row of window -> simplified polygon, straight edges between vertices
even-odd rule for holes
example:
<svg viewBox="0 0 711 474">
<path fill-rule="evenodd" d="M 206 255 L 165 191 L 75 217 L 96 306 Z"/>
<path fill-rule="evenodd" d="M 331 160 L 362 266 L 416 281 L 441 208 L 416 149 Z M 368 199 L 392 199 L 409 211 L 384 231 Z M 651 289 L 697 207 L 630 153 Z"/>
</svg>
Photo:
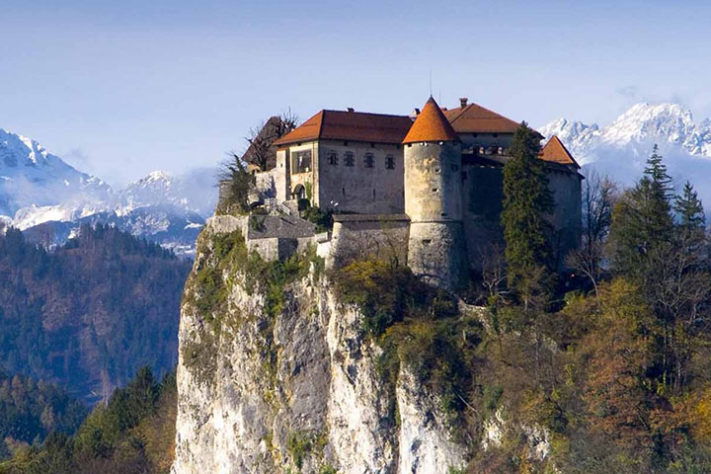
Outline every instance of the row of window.
<svg viewBox="0 0 711 474">
<path fill-rule="evenodd" d="M 348 167 L 352 167 L 355 166 L 355 156 L 353 152 L 345 151 L 343 158 L 343 164 Z M 339 157 L 337 151 L 330 151 L 327 155 L 327 160 L 330 165 L 335 166 L 339 165 Z M 366 153 L 364 156 L 364 166 L 367 168 L 374 168 L 375 164 L 375 156 L 371 153 Z M 392 155 L 387 155 L 385 159 L 385 169 L 395 169 L 395 157 Z"/>
<path fill-rule="evenodd" d="M 501 155 L 506 153 L 507 149 L 501 146 L 495 145 L 484 147 L 485 146 L 473 145 L 472 150 L 475 154 L 484 155 Z"/>
</svg>

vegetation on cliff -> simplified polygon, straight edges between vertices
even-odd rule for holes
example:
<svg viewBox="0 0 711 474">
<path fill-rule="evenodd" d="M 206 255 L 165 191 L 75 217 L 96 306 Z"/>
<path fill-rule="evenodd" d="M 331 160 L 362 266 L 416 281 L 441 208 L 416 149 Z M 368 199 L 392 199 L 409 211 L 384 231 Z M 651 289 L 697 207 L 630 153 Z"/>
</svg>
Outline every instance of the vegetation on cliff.
<svg viewBox="0 0 711 474">
<path fill-rule="evenodd" d="M 357 261 L 334 274 L 340 301 L 358 305 L 363 313 L 363 332 L 384 349 L 381 364 L 384 379 L 394 385 L 403 367 L 415 373 L 428 392 L 436 394 L 452 428 L 452 436 L 469 446 L 473 457 L 465 473 L 526 472 L 604 473 L 613 472 L 708 472 L 711 468 L 711 338 L 711 264 L 703 208 L 690 184 L 674 197 L 661 159 L 655 151 L 638 185 L 618 196 L 608 182 L 592 180 L 587 196 L 585 240 L 579 254 L 569 262 L 585 265 L 584 278 L 566 277 L 567 287 L 545 285 L 552 278 L 550 267 L 545 264 L 545 250 L 538 252 L 514 233 L 507 234 L 507 244 L 521 246 L 521 251 L 507 253 L 507 270 L 521 276 L 493 293 L 486 316 L 474 317 L 451 302 L 453 298 L 425 286 L 406 269 L 384 261 Z M 543 206 L 523 212 L 539 214 L 532 222 L 545 215 Z M 534 277 L 534 287 L 524 283 Z M 397 406 L 392 409 L 397 423 Z"/>
<path fill-rule="evenodd" d="M 323 268 L 323 260 L 316 256 L 314 247 L 303 253 L 298 253 L 284 260 L 266 261 L 255 251 L 249 253 L 241 231 L 234 231 L 229 233 L 219 234 L 202 233 L 198 241 L 198 258 L 193 272 L 186 283 L 183 301 L 188 311 L 193 311 L 203 324 L 201 330 L 182 343 L 181 348 L 184 366 L 202 383 L 208 383 L 215 373 L 218 339 L 224 328 L 234 329 L 250 318 L 261 317 L 260 325 L 266 341 L 260 356 L 271 362 L 275 357 L 270 332 L 275 318 L 282 313 L 289 284 L 308 275 L 312 267 L 318 276 Z M 249 295 L 258 294 L 264 298 L 264 312 L 260 315 L 245 314 L 238 308 L 227 308 L 227 296 L 236 284 L 240 284 Z"/>
</svg>

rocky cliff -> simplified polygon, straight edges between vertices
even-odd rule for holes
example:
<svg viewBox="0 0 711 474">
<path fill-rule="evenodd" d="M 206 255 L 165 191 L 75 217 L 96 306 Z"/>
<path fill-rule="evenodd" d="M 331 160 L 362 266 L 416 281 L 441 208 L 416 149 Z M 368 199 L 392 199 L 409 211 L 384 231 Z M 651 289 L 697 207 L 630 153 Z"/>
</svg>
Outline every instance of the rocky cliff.
<svg viewBox="0 0 711 474">
<path fill-rule="evenodd" d="M 407 364 L 399 364 L 395 374 L 388 374 L 383 365 L 383 349 L 364 329 L 364 315 L 357 305 L 343 303 L 316 253 L 293 257 L 284 262 L 265 262 L 246 251 L 237 220 L 232 227 L 228 218 L 210 222 L 199 238 L 197 257 L 185 290 L 180 323 L 180 357 L 177 375 L 179 393 L 174 474 L 201 473 L 445 473 L 463 468 L 468 456 L 466 444 L 454 436 L 452 417 L 444 411 L 440 395 L 436 395 Z"/>
</svg>

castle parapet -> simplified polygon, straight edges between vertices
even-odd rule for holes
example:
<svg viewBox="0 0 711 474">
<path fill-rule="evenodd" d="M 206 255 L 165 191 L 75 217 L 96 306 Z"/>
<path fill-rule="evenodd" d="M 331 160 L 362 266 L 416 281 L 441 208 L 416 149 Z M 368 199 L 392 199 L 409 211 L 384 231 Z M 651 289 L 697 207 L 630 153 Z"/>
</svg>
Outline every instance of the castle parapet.
<svg viewBox="0 0 711 474">
<path fill-rule="evenodd" d="M 404 214 L 343 214 L 334 216 L 334 225 L 326 264 L 327 268 L 339 268 L 357 259 L 372 257 L 387 260 L 396 260 L 402 264 L 406 264 L 410 218 Z"/>
</svg>

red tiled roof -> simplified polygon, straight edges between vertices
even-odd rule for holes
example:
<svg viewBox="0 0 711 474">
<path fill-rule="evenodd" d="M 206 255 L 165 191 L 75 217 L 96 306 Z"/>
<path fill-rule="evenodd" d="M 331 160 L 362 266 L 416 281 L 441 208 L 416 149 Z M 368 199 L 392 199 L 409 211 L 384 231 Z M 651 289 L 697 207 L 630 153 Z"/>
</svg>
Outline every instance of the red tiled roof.
<svg viewBox="0 0 711 474">
<path fill-rule="evenodd" d="M 434 99 L 430 97 L 419 114 L 406 136 L 402 142 L 403 144 L 421 142 L 432 142 L 451 141 L 458 140 L 458 136 Z"/>
<path fill-rule="evenodd" d="M 378 114 L 349 111 L 322 110 L 291 132 L 274 143 L 280 146 L 296 143 L 325 139 L 394 144 L 400 144 L 412 125 L 412 120 L 406 116 Z"/>
<path fill-rule="evenodd" d="M 539 157 L 544 161 L 557 163 L 565 165 L 573 165 L 577 169 L 581 168 L 559 138 L 553 135 L 539 153 Z"/>
<path fill-rule="evenodd" d="M 443 112 L 457 133 L 514 133 L 519 126 L 518 123 L 477 104 L 473 103 L 462 107 L 447 110 Z"/>
</svg>

